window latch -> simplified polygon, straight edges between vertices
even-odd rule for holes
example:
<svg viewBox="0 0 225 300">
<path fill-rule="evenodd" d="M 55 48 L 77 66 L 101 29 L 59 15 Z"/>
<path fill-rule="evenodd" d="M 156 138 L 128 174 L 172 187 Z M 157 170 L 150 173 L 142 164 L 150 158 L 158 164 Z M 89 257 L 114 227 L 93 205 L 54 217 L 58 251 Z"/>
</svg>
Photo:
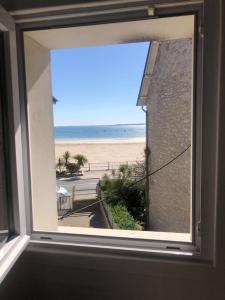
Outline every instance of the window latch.
<svg viewBox="0 0 225 300">
<path fill-rule="evenodd" d="M 203 37 L 204 39 L 204 26 L 205 25 L 201 24 L 199 26 L 199 33 L 202 39 Z"/>
<path fill-rule="evenodd" d="M 196 225 L 196 229 L 199 236 L 201 233 L 201 223 L 199 220 Z"/>
<path fill-rule="evenodd" d="M 155 8 L 151 7 L 149 7 L 148 10 L 148 16 L 155 16 Z"/>
</svg>

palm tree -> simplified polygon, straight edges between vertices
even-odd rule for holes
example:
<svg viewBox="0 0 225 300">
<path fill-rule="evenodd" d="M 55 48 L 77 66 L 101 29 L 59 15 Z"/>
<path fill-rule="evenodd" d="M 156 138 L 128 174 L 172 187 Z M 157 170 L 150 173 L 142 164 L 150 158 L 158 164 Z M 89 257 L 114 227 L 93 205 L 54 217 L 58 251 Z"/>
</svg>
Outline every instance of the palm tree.
<svg viewBox="0 0 225 300">
<path fill-rule="evenodd" d="M 65 166 L 67 166 L 69 162 L 69 160 L 71 156 L 69 151 L 65 151 L 63 155 L 63 158 L 65 162 Z"/>
<path fill-rule="evenodd" d="M 56 165 L 59 170 L 60 174 L 62 172 L 63 162 L 64 161 L 60 158 L 59 157 Z"/>
<path fill-rule="evenodd" d="M 87 157 L 81 154 L 78 154 L 73 157 L 75 159 L 75 161 L 76 159 L 79 166 L 84 166 L 84 164 L 88 162 L 88 159 L 86 158 Z"/>
</svg>

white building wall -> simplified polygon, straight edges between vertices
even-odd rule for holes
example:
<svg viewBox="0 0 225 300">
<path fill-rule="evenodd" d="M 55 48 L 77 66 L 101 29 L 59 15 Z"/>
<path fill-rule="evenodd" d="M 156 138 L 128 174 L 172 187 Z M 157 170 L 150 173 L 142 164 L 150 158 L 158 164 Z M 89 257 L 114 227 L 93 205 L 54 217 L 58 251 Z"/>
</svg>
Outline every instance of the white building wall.
<svg viewBox="0 0 225 300">
<path fill-rule="evenodd" d="M 29 133 L 30 155 L 31 178 L 32 198 L 33 224 L 34 230 L 53 231 L 57 231 L 57 214 L 56 191 L 55 162 L 53 126 L 53 105 L 51 87 L 50 53 L 48 49 L 44 47 L 25 35 L 25 45 L 26 73 L 27 92 L 28 104 L 28 119 Z"/>
</svg>

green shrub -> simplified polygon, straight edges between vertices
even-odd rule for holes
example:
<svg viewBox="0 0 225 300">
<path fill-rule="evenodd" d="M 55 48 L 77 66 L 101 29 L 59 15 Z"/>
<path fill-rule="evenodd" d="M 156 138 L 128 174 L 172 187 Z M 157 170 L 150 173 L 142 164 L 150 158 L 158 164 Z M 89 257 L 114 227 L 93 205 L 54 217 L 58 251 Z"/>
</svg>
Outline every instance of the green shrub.
<svg viewBox="0 0 225 300">
<path fill-rule="evenodd" d="M 103 198 L 107 204 L 114 205 L 122 205 L 126 207 L 128 211 L 136 221 L 143 225 L 146 223 L 146 214 L 145 185 L 145 181 L 141 181 L 140 183 L 134 184 L 134 179 L 120 178 L 109 178 L 108 176 L 104 176 L 101 182 L 100 188 L 101 186 L 102 194 Z"/>
<path fill-rule="evenodd" d="M 131 177 L 133 174 L 133 167 L 127 164 L 121 164 L 119 167 L 118 173 L 118 177 L 121 178 L 125 179 Z"/>
<path fill-rule="evenodd" d="M 67 163 L 66 167 L 67 171 L 71 174 L 76 173 L 80 170 L 80 165 L 79 165 L 75 163 Z"/>
<path fill-rule="evenodd" d="M 63 157 L 59 157 L 56 164 L 57 176 L 62 176 L 67 174 L 65 173 L 69 173 L 72 174 L 80 171 L 81 167 L 83 167 L 86 162 L 87 164 L 88 160 L 86 156 L 82 154 L 78 154 L 72 157 L 70 152 L 69 151 L 65 151 L 62 156 Z M 72 158 L 75 159 L 75 163 L 70 161 Z"/>
<path fill-rule="evenodd" d="M 116 205 L 112 205 L 108 204 L 107 206 L 112 216 L 113 220 L 119 229 L 130 230 L 142 230 L 142 228 L 140 224 L 134 220 L 134 219 L 130 214 L 125 206 L 120 204 Z"/>
</svg>

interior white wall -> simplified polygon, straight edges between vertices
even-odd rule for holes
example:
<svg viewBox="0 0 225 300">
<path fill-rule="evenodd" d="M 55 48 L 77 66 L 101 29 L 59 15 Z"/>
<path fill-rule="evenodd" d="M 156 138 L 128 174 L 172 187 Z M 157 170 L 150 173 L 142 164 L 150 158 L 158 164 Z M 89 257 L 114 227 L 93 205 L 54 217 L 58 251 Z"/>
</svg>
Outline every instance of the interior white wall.
<svg viewBox="0 0 225 300">
<path fill-rule="evenodd" d="M 116 44 L 132 42 L 139 42 L 153 40 L 163 40 L 183 38 L 192 38 L 194 32 L 193 30 L 194 18 L 193 14 L 187 16 L 169 17 L 167 18 L 153 19 L 138 21 L 107 24 L 87 26 L 73 27 L 54 29 L 31 31 L 24 33 L 45 47 L 49 49 L 71 48 L 93 46 L 99 45 Z"/>
<path fill-rule="evenodd" d="M 50 55 L 49 50 L 25 35 L 24 43 L 25 51 L 26 75 L 28 110 L 28 120 L 29 132 L 30 154 L 31 179 L 32 199 L 33 223 L 34 230 L 57 230 L 57 214 L 56 191 L 55 165 L 54 154 L 53 118 L 53 105 L 51 87 Z"/>
<path fill-rule="evenodd" d="M 112 250 L 107 254 L 106 250 L 94 255 L 93 250 L 84 252 L 85 246 L 76 253 L 75 248 L 70 249 L 65 245 L 55 249 L 46 244 L 44 249 L 39 249 L 39 244 L 34 244 L 33 249 L 27 249 L 1 286 L 0 293 L 0 299 L 25 299 L 33 296 L 39 299 L 72 299 L 76 298 L 81 299 L 126 299 L 183 300 L 224 300 L 225 290 L 225 263 L 225 237 L 224 233 L 225 223 L 224 178 L 224 147 L 223 129 L 225 124 L 225 120 L 222 116 L 224 112 L 224 105 L 221 105 L 221 134 L 221 156 L 218 162 L 219 170 L 218 174 L 219 188 L 217 192 L 217 209 L 216 236 L 215 241 L 216 245 L 215 258 L 216 264 L 192 263 L 185 261 L 168 258 L 161 259 L 157 257 L 143 259 L 142 255 L 131 257 L 126 253 L 122 256 Z M 224 99 L 224 87 L 221 95 L 214 93 L 220 85 L 219 76 L 220 70 L 219 66 L 223 66 L 221 81 L 224 76 L 224 65 L 216 56 L 222 56 L 223 51 L 218 48 L 220 32 L 220 17 L 223 11 L 221 5 L 225 6 L 224 1 L 205 0 L 205 57 L 206 65 L 204 69 L 207 89 L 204 96 L 214 98 L 210 102 L 213 109 L 209 110 L 209 117 L 212 112 L 214 117 L 217 97 L 221 96 L 221 104 Z M 34 5 L 34 1 L 14 1 L 15 5 Z M 50 0 L 38 1 L 38 5 L 51 5 L 57 1 Z M 209 134 L 213 134 L 212 127 L 209 122 Z M 67 0 L 60 0 L 61 4 Z M 215 134 L 215 140 L 219 136 Z M 213 148 L 215 143 L 211 143 Z"/>
</svg>

